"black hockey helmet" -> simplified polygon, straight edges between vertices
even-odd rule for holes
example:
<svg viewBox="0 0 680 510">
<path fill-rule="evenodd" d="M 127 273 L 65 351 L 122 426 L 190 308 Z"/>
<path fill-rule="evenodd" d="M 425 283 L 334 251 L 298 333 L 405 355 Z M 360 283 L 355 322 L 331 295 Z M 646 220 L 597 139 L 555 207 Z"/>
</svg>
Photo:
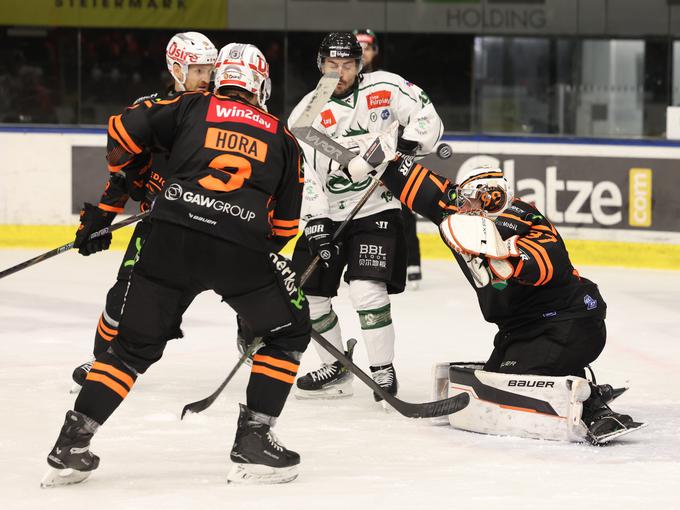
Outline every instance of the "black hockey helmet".
<svg viewBox="0 0 680 510">
<path fill-rule="evenodd" d="M 352 32 L 358 40 L 360 44 L 364 43 L 373 46 L 375 51 L 379 51 L 379 46 L 377 36 L 374 31 L 369 28 L 365 28 L 363 29 L 356 29 Z"/>
<path fill-rule="evenodd" d="M 317 58 L 317 63 L 319 70 L 322 70 L 322 66 L 324 62 L 325 58 L 352 58 L 356 60 L 360 71 L 363 66 L 363 51 L 361 46 L 356 37 L 351 32 L 332 32 L 325 36 L 319 47 Z"/>
</svg>

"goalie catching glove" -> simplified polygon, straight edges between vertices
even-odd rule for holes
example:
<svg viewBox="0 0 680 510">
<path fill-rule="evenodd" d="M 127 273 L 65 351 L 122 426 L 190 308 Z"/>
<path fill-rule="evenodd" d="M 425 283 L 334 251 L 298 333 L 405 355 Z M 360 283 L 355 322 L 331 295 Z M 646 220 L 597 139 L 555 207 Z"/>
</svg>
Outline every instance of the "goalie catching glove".
<svg viewBox="0 0 680 510">
<path fill-rule="evenodd" d="M 112 235 L 108 234 L 92 239 L 88 239 L 92 234 L 111 225 L 116 215 L 116 213 L 103 210 L 89 203 L 85 203 L 83 208 L 80 213 L 80 224 L 76 233 L 74 246 L 81 255 L 88 256 L 97 252 L 109 249 L 112 239 Z"/>
</svg>

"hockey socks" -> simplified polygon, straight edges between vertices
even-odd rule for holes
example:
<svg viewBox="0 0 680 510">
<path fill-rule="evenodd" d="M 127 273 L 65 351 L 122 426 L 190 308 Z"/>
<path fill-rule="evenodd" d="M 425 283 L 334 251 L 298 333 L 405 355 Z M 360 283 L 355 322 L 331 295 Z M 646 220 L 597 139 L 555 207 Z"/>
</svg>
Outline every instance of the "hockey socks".
<svg viewBox="0 0 680 510">
<path fill-rule="evenodd" d="M 136 373 L 113 354 L 108 351 L 98 356 L 87 376 L 74 406 L 74 410 L 87 416 L 100 424 L 104 423 L 120 404 L 130 391 L 137 377 Z"/>
<path fill-rule="evenodd" d="M 298 371 L 300 362 L 285 352 L 270 346 L 263 346 L 253 357 L 253 364 L 247 390 L 247 407 L 254 412 L 261 413 L 274 417 L 278 417 L 282 410 Z"/>
</svg>

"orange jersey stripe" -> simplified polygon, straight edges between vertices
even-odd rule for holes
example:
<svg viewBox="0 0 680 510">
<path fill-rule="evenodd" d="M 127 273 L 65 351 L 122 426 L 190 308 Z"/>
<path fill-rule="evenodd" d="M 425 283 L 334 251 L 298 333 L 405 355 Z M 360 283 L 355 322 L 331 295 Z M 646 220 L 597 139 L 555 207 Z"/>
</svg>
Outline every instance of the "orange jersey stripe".
<svg viewBox="0 0 680 510">
<path fill-rule="evenodd" d="M 116 207 L 101 203 L 98 204 L 98 208 L 105 211 L 109 212 L 118 213 L 122 213 L 125 209 L 121 207 Z"/>
<path fill-rule="evenodd" d="M 530 226 L 534 226 L 531 222 L 523 220 L 517 216 L 507 213 L 502 213 L 499 217 L 515 220 Z"/>
<path fill-rule="evenodd" d="M 403 189 L 399 199 L 402 203 L 406 203 L 408 194 L 413 183 L 422 169 L 422 165 L 416 164 Z"/>
<path fill-rule="evenodd" d="M 522 269 L 524 264 L 524 260 L 520 257 L 519 263 L 518 263 L 516 268 L 513 274 L 513 277 L 518 277 L 521 272 Z"/>
<path fill-rule="evenodd" d="M 284 237 L 293 237 L 298 233 L 298 229 L 284 229 L 272 228 L 272 233 L 277 236 Z"/>
<path fill-rule="evenodd" d="M 275 218 L 272 218 L 272 224 L 279 227 L 289 227 L 287 228 L 297 227 L 299 224 L 299 219 L 289 220 L 283 220 Z"/>
<path fill-rule="evenodd" d="M 123 399 L 126 397 L 130 390 L 125 389 L 122 385 L 110 378 L 106 375 L 97 373 L 90 371 L 85 379 L 88 380 L 98 382 L 103 384 L 119 395 Z"/>
<path fill-rule="evenodd" d="M 295 377 L 291 375 L 259 365 L 253 365 L 250 373 L 255 373 L 264 375 L 281 381 L 292 385 L 294 383 Z"/>
<path fill-rule="evenodd" d="M 256 354 L 253 358 L 253 362 L 258 362 L 265 363 L 269 365 L 288 370 L 294 373 L 297 373 L 300 364 L 297 364 L 283 360 L 278 359 L 270 356 Z"/>
<path fill-rule="evenodd" d="M 132 377 L 126 373 L 110 365 L 95 361 L 93 364 L 92 368 L 100 371 L 109 373 L 124 383 L 129 387 L 127 388 L 132 388 L 134 381 Z"/>
<path fill-rule="evenodd" d="M 406 204 L 409 209 L 412 209 L 414 200 L 421 186 L 423 181 L 429 172 L 425 169 L 423 169 L 413 186 Z"/>
<path fill-rule="evenodd" d="M 547 275 L 545 280 L 542 284 L 548 283 L 552 279 L 553 275 L 553 265 L 547 252 L 544 247 L 539 244 L 539 243 L 526 239 L 525 240 L 527 243 L 535 248 L 542 257 L 547 269 Z"/>
<path fill-rule="evenodd" d="M 101 325 L 99 324 L 98 323 L 97 330 L 100 335 L 105 341 L 109 342 L 113 340 L 114 336 L 108 334 L 101 329 Z"/>
<path fill-rule="evenodd" d="M 436 177 L 431 173 L 427 177 L 439 188 L 441 192 L 444 192 L 447 185 L 449 181 L 447 180 L 443 183 Z"/>
<path fill-rule="evenodd" d="M 119 135 L 125 143 L 123 145 L 127 147 L 131 153 L 136 154 L 140 154 L 142 150 L 132 139 L 123 125 L 121 115 L 113 116 L 113 122 L 114 128 Z"/>
<path fill-rule="evenodd" d="M 547 227 L 549 226 L 539 225 L 533 225 L 532 224 L 531 229 L 548 232 L 554 234 L 552 235 L 557 235 L 557 233 L 554 227 L 555 226 Z"/>
<path fill-rule="evenodd" d="M 536 261 L 539 268 L 539 278 L 533 286 L 540 286 L 547 275 L 546 269 L 541 257 L 530 245 L 526 243 L 526 239 L 520 239 L 517 243 L 518 245 L 523 247 L 533 256 Z"/>
<path fill-rule="evenodd" d="M 100 318 L 99 324 L 103 330 L 107 333 L 111 335 L 117 335 L 118 331 L 117 329 L 111 328 L 106 325 L 103 319 L 103 314 Z"/>
</svg>

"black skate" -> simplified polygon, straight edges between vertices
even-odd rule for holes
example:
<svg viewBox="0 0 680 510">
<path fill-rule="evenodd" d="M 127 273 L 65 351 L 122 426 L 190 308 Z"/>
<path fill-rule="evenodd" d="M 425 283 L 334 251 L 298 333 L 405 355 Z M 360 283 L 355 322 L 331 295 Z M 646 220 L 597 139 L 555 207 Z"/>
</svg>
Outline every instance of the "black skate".
<svg viewBox="0 0 680 510">
<path fill-rule="evenodd" d="M 387 392 L 392 395 L 397 395 L 398 384 L 395 370 L 392 363 L 381 366 L 371 366 L 370 369 L 373 380 Z M 374 392 L 373 394 L 376 402 L 379 402 L 383 400 L 381 396 Z"/>
<path fill-rule="evenodd" d="M 85 380 L 91 369 L 95 359 L 93 359 L 80 365 L 73 370 L 72 377 L 74 383 L 70 391 L 70 393 L 74 394 L 79 392 Z"/>
<path fill-rule="evenodd" d="M 607 404 L 622 393 L 626 389 L 615 389 L 608 385 L 591 385 L 591 396 L 584 402 L 583 407 L 582 419 L 588 429 L 587 438 L 591 444 L 599 446 L 606 444 L 613 440 L 636 430 L 646 427 L 647 423 L 635 422 L 631 416 L 614 412 Z"/>
<path fill-rule="evenodd" d="M 331 364 L 325 364 L 320 368 L 305 375 L 297 379 L 295 393 L 295 397 L 299 399 L 328 399 L 348 397 L 353 395 L 352 381 L 353 377 L 352 373 L 343 365 L 338 361 Z M 355 339 L 349 339 L 347 346 L 346 356 L 352 359 L 353 351 L 356 341 Z"/>
<path fill-rule="evenodd" d="M 299 454 L 284 447 L 270 429 L 270 425 L 256 421 L 255 414 L 244 405 L 240 404 L 240 411 L 235 441 L 231 451 L 230 458 L 234 464 L 227 478 L 228 482 L 246 484 L 279 483 L 287 483 L 298 477 L 297 467 L 300 462 Z"/>
<path fill-rule="evenodd" d="M 73 411 L 68 411 L 63 425 L 55 445 L 48 456 L 47 461 L 51 468 L 44 477 L 41 483 L 41 487 L 45 488 L 77 483 L 84 481 L 99 464 L 99 457 L 93 454 L 89 449 L 91 439 L 98 428 L 98 424 L 83 414 Z"/>
</svg>

